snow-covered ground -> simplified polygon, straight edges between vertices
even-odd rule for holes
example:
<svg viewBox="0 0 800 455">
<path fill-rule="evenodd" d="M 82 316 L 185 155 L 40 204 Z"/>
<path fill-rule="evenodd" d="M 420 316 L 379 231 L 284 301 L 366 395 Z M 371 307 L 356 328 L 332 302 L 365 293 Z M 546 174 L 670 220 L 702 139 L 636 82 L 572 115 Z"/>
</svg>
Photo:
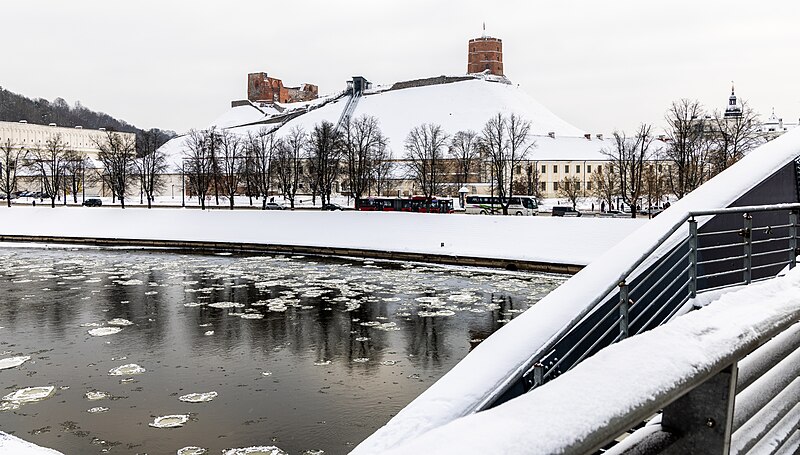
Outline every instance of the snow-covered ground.
<svg viewBox="0 0 800 455">
<path fill-rule="evenodd" d="M 491 258 L 561 264 L 586 265 L 608 250 L 632 232 L 650 221 L 623 219 L 487 216 L 452 214 L 391 213 L 346 211 L 332 212 L 310 211 L 249 211 L 165 209 L 152 210 L 133 208 L 123 210 L 115 207 L 86 208 L 70 207 L 22 207 L 0 208 L 0 235 L 14 235 L 221 242 L 341 248 L 466 257 Z"/>
<path fill-rule="evenodd" d="M 12 455 L 62 455 L 61 452 L 46 448 L 40 447 L 9 434 L 4 433 L 0 430 L 0 453 Z"/>
<path fill-rule="evenodd" d="M 770 331 L 800 317 L 800 269 L 795 269 L 783 277 L 728 293 L 709 306 L 681 317 L 666 325 L 611 346 L 588 359 L 572 370 L 541 387 L 493 409 L 458 419 L 384 454 L 416 454 L 420 453 L 453 454 L 469 453 L 492 454 L 527 453 L 532 454 L 573 453 L 575 445 L 607 426 L 621 421 L 630 412 L 664 402 L 673 390 L 690 382 L 693 377 L 713 370 L 717 362 L 730 359 L 742 350 L 753 349 L 755 341 L 768 339 Z"/>
</svg>

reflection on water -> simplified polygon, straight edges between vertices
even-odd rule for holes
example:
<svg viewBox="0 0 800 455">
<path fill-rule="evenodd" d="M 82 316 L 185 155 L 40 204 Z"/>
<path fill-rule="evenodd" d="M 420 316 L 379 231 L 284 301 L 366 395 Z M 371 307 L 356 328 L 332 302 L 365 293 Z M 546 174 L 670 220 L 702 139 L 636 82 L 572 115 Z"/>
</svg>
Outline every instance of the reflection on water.
<svg viewBox="0 0 800 455">
<path fill-rule="evenodd" d="M 174 453 L 182 447 L 197 446 L 218 454 L 222 449 L 252 446 L 276 446 L 290 454 L 322 449 L 327 454 L 345 453 L 388 420 L 468 353 L 474 346 L 561 283 L 564 276 L 513 274 L 417 265 L 281 256 L 234 257 L 91 250 L 11 250 L 0 252 L 0 360 L 29 355 L 30 359 L 0 371 L 3 397 L 28 387 L 55 387 L 53 394 L 34 402 L 3 401 L 0 410 L 0 429 L 67 453 Z"/>
</svg>

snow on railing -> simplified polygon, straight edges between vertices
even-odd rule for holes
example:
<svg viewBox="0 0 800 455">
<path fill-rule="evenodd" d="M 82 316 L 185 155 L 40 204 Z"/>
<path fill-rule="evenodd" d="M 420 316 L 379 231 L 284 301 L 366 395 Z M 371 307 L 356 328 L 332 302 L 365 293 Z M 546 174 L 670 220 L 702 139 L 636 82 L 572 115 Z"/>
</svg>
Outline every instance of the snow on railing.
<svg viewBox="0 0 800 455">
<path fill-rule="evenodd" d="M 800 420 L 800 323 L 800 270 L 792 270 L 784 277 L 746 287 L 724 295 L 710 305 L 636 337 L 622 341 L 598 353 L 563 375 L 524 395 L 490 410 L 460 418 L 401 445 L 386 454 L 423 453 L 558 453 L 577 454 L 592 453 L 611 444 L 645 421 L 651 422 L 605 453 L 729 453 L 741 453 L 767 445 L 774 451 L 782 447 L 792 453 L 793 433 Z"/>
</svg>

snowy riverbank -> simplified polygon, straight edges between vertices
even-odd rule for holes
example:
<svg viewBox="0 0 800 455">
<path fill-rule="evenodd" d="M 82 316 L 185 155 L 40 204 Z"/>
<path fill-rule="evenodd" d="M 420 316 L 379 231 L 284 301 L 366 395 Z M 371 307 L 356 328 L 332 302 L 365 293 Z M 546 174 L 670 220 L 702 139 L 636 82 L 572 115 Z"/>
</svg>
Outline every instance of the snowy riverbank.
<svg viewBox="0 0 800 455">
<path fill-rule="evenodd" d="M 23 440 L 12 435 L 0 431 L 0 453 L 20 455 L 62 455 L 62 453 L 48 448 L 41 447 Z"/>
<path fill-rule="evenodd" d="M 557 264 L 586 265 L 644 224 L 648 220 L 576 218 L 417 214 L 411 213 L 264 211 L 207 211 L 176 209 L 63 208 L 33 207 L 0 208 L 0 235 L 82 238 L 216 242 L 321 247 L 465 257 L 490 258 Z"/>
</svg>

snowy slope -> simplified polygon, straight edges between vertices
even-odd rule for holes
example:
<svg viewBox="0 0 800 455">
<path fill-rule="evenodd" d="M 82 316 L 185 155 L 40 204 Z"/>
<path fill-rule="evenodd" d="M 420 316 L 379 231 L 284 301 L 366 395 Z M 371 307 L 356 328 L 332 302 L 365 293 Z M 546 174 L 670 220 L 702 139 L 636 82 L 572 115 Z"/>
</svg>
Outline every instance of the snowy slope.
<svg viewBox="0 0 800 455">
<path fill-rule="evenodd" d="M 62 455 L 61 452 L 46 448 L 40 447 L 9 434 L 4 433 L 0 431 L 0 453 L 18 455 Z"/>
<path fill-rule="evenodd" d="M 193 209 L 155 209 L 83 208 L 14 207 L 0 209 L 0 235 L 19 235 L 229 242 L 328 247 L 506 259 L 580 265 L 587 264 L 648 220 L 625 219 L 448 215 L 409 213 L 355 212 L 214 210 L 204 211 Z"/>
<path fill-rule="evenodd" d="M 619 282 L 626 267 L 657 244 L 661 236 L 675 224 L 681 222 L 689 211 L 725 207 L 729 206 L 756 184 L 777 171 L 800 155 L 800 130 L 794 130 L 758 148 L 740 161 L 676 203 L 660 215 L 626 238 L 618 247 L 612 248 L 542 300 L 532 308 L 513 320 L 482 343 L 449 372 L 400 412 L 393 419 L 354 450 L 356 454 L 377 453 L 469 413 L 508 377 L 520 368 L 532 354 L 597 296 L 605 291 L 609 285 Z M 645 267 L 660 259 L 665 253 L 688 235 L 686 230 L 679 230 L 644 262 Z"/>
</svg>

